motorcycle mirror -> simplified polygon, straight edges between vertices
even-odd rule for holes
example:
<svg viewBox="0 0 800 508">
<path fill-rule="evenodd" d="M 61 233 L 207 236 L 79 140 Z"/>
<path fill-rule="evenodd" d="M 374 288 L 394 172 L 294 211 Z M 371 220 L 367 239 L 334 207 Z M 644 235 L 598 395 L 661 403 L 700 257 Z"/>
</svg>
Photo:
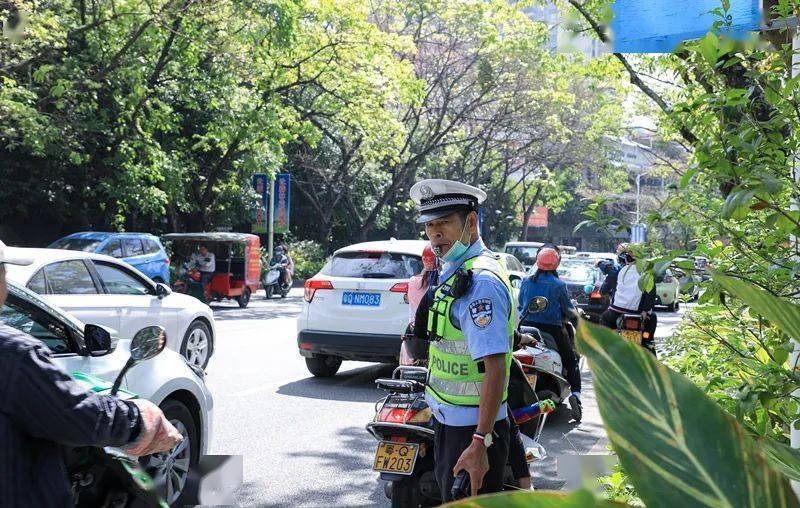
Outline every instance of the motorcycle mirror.
<svg viewBox="0 0 800 508">
<path fill-rule="evenodd" d="M 544 311 L 548 305 L 548 301 L 546 297 L 541 296 L 537 296 L 532 299 L 528 304 L 527 309 L 528 313 L 536 313 Z"/>
<path fill-rule="evenodd" d="M 127 372 L 134 366 L 139 363 L 150 359 L 161 353 L 166 345 L 167 339 L 165 329 L 159 326 L 151 326 L 143 329 L 138 332 L 131 341 L 130 350 L 130 356 L 124 367 L 120 372 L 115 380 L 111 390 L 111 395 L 116 395 Z"/>
<path fill-rule="evenodd" d="M 166 345 L 166 333 L 164 328 L 160 326 L 150 326 L 139 331 L 134 337 L 131 343 L 131 359 L 137 362 L 146 361 L 158 355 L 163 350 Z"/>
</svg>

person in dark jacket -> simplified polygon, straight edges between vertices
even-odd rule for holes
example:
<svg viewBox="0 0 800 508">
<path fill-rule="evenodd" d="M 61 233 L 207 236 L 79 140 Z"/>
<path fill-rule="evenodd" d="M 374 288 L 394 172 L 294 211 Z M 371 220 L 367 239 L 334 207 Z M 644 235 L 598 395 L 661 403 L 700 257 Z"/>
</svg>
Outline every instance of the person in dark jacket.
<svg viewBox="0 0 800 508">
<path fill-rule="evenodd" d="M 158 407 L 146 400 L 123 401 L 115 397 L 88 392 L 52 361 L 50 352 L 41 341 L 0 322 L 0 507 L 74 507 L 64 459 L 64 446 L 122 447 L 130 455 L 139 456 L 168 451 L 181 441 L 181 435 L 169 422 Z M 4 305 L 8 292 L 5 277 L 5 264 L 28 265 L 31 261 L 7 257 L 4 243 L 0 242 L 0 309 Z"/>
<path fill-rule="evenodd" d="M 537 270 L 534 274 L 523 281 L 519 296 L 519 311 L 522 316 L 530 301 L 535 297 L 540 296 L 547 297 L 548 305 L 544 311 L 526 316 L 523 321 L 523 325 L 535 326 L 540 330 L 553 336 L 558 346 L 558 351 L 567 372 L 567 380 L 570 384 L 572 392 L 569 398 L 573 418 L 579 422 L 582 417 L 582 407 L 580 399 L 581 379 L 578 356 L 564 326 L 564 320 L 576 312 L 574 307 L 568 295 L 566 283 L 558 278 L 557 269 L 560 263 L 560 255 L 554 248 L 542 248 L 537 256 Z"/>
</svg>

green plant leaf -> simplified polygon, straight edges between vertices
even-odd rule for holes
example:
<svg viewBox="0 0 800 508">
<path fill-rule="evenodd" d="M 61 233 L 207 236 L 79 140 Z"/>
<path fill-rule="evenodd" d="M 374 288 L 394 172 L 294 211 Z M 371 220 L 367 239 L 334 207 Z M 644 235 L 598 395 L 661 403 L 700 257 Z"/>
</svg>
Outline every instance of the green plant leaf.
<svg viewBox="0 0 800 508">
<path fill-rule="evenodd" d="M 718 39 L 716 35 L 711 32 L 708 32 L 705 37 L 698 42 L 698 50 L 709 64 L 713 65 L 716 63 L 718 55 L 717 51 L 718 47 Z"/>
<path fill-rule="evenodd" d="M 765 456 L 769 459 L 773 467 L 791 479 L 796 481 L 800 481 L 800 450 L 792 448 L 773 439 L 764 439 L 759 441 L 764 451 Z"/>
<path fill-rule="evenodd" d="M 579 348 L 588 360 L 593 374 L 597 400 L 608 435 L 613 447 L 641 498 L 648 507 L 704 506 L 723 507 L 743 506 L 758 507 L 800 506 L 787 478 L 771 468 L 757 444 L 738 423 L 685 377 L 668 369 L 642 348 L 624 340 L 610 330 L 582 322 L 578 329 Z"/>
<path fill-rule="evenodd" d="M 800 307 L 784 299 L 778 298 L 764 290 L 741 280 L 712 271 L 712 278 L 727 291 L 741 300 L 748 305 L 756 312 L 769 320 L 788 336 L 800 341 Z"/>
<path fill-rule="evenodd" d="M 523 508 L 617 508 L 629 505 L 598 499 L 591 492 L 584 490 L 580 490 L 570 494 L 555 492 L 540 491 L 534 492 L 521 492 L 503 493 L 486 495 L 454 502 L 444 505 L 450 508 L 512 508 L 516 507 Z"/>
</svg>

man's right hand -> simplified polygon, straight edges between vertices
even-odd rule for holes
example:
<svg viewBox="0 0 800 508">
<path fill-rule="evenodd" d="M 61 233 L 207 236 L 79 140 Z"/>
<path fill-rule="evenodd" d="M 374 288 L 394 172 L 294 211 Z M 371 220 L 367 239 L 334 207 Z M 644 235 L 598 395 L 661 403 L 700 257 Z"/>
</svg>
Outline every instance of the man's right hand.
<svg viewBox="0 0 800 508">
<path fill-rule="evenodd" d="M 139 435 L 134 443 L 123 450 L 130 455 L 139 456 L 149 455 L 170 450 L 183 440 L 182 435 L 166 418 L 160 408 L 151 402 L 143 399 L 137 399 L 130 401 L 137 405 L 140 412 L 142 424 Z"/>
</svg>

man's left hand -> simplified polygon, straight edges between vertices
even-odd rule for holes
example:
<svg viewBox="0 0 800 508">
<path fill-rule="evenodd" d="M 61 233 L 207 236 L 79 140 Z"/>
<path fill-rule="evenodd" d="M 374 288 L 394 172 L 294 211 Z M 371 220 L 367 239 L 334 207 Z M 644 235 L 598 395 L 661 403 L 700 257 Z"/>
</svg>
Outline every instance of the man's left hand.
<svg viewBox="0 0 800 508">
<path fill-rule="evenodd" d="M 484 444 L 473 438 L 468 448 L 462 453 L 453 470 L 454 477 L 462 470 L 466 470 L 470 476 L 471 488 L 471 496 L 477 496 L 479 490 L 482 486 L 483 480 L 486 474 L 489 470 L 489 462 L 487 449 Z"/>
<path fill-rule="evenodd" d="M 642 321 L 643 320 L 647 320 L 649 314 L 648 311 L 643 311 L 641 314 Z"/>
</svg>

